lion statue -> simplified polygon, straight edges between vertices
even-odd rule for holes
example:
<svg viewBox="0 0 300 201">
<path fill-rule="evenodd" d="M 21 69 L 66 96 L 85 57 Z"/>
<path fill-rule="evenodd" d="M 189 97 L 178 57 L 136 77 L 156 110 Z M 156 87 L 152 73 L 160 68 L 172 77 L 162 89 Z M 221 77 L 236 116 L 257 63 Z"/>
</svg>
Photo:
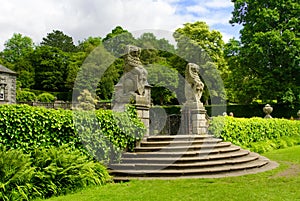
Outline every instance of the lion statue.
<svg viewBox="0 0 300 201">
<path fill-rule="evenodd" d="M 200 78 L 198 74 L 199 70 L 199 66 L 196 64 L 192 63 L 188 63 L 186 67 L 186 73 L 185 77 L 187 84 L 186 82 L 185 89 L 185 95 L 188 102 L 194 102 L 201 103 L 200 99 L 201 99 L 204 87 L 204 83 L 200 80 Z"/>
<path fill-rule="evenodd" d="M 143 95 L 145 90 L 145 85 L 149 84 L 148 83 L 147 80 L 147 75 L 148 75 L 147 71 L 143 67 L 141 62 L 139 58 L 141 53 L 141 49 L 138 47 L 131 45 L 127 45 L 125 51 L 125 60 L 124 73 L 123 84 L 124 94 L 131 94 L 135 93 L 139 95 Z"/>
</svg>

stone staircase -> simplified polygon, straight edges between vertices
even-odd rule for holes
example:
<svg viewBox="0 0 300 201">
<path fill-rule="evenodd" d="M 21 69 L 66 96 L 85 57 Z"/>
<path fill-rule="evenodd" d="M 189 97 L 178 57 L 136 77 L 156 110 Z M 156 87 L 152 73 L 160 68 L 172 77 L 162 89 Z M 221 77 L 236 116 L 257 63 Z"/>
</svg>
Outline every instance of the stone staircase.
<svg viewBox="0 0 300 201">
<path fill-rule="evenodd" d="M 150 136 L 143 140 L 138 147 L 136 147 L 134 152 L 130 153 L 123 153 L 120 163 L 110 164 L 109 168 L 110 174 L 114 176 L 114 181 L 124 181 L 132 179 L 163 179 L 186 178 L 214 178 L 230 176 L 236 176 L 255 173 L 269 170 L 277 167 L 277 164 L 258 154 L 243 149 L 228 142 L 224 142 L 220 139 L 214 137 L 210 135 L 174 135 L 166 136 L 159 135 L 155 136 Z"/>
</svg>

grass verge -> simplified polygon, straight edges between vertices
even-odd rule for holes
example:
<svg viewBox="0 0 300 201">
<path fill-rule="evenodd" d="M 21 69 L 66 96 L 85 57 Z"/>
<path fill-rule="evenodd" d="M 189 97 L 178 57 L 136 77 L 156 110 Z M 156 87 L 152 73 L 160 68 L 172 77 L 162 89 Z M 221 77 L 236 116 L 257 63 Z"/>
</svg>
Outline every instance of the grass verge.
<svg viewBox="0 0 300 201">
<path fill-rule="evenodd" d="M 253 175 L 247 175 L 243 176 L 214 179 L 190 179 L 168 180 L 146 180 L 140 181 L 136 180 L 125 183 L 110 184 L 100 187 L 93 187 L 84 189 L 73 194 L 47 199 L 47 201 L 104 201 L 108 200 L 115 201 L 122 201 L 126 200 L 135 201 L 158 201 L 170 200 L 174 201 L 191 200 L 203 200 L 242 201 L 256 201 L 266 200 L 270 201 L 295 200 L 300 200 L 300 146 L 287 148 L 266 153 L 263 155 L 277 162 L 281 165 L 277 169 Z"/>
</svg>

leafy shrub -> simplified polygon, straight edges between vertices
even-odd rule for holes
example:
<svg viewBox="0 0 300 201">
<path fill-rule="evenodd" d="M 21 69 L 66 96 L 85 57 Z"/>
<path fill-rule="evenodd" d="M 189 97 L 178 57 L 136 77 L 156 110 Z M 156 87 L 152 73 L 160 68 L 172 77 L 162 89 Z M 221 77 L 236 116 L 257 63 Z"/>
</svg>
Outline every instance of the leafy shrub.
<svg viewBox="0 0 300 201">
<path fill-rule="evenodd" d="M 28 91 L 18 90 L 16 96 L 16 100 L 19 102 L 31 102 L 36 100 L 36 95 L 32 92 Z"/>
<path fill-rule="evenodd" d="M 58 148 L 54 147 L 47 149 L 36 149 L 32 154 L 33 164 L 36 168 L 36 172 L 33 178 L 33 182 L 38 192 L 45 198 L 50 197 L 56 195 L 64 194 L 71 191 L 91 185 L 102 185 L 110 181 L 110 177 L 105 167 L 100 164 L 89 159 L 78 150 L 74 150 L 67 146 L 62 146 Z"/>
<path fill-rule="evenodd" d="M 64 194 L 71 191 L 84 187 L 92 185 L 103 185 L 110 181 L 111 179 L 105 167 L 100 164 L 89 159 L 78 150 L 74 150 L 67 146 L 62 146 L 58 148 L 56 147 L 36 149 L 30 154 L 25 154 L 19 150 L 12 150 L 6 151 L 4 147 L 0 151 L 0 200 L 14 201 L 17 200 L 28 200 L 37 197 L 47 198 L 56 195 Z"/>
<path fill-rule="evenodd" d="M 45 102 L 49 103 L 54 102 L 56 98 L 55 97 L 55 96 L 49 93 L 45 92 L 37 96 L 37 100 L 41 102 Z"/>
<path fill-rule="evenodd" d="M 300 121 L 294 121 L 283 119 L 275 119 L 252 118 L 248 119 L 244 118 L 220 117 L 214 117 L 208 130 L 217 137 L 221 137 L 225 141 L 229 141 L 235 144 L 255 151 L 260 153 L 274 149 L 284 148 L 285 147 L 300 143 Z"/>
<path fill-rule="evenodd" d="M 28 152 L 36 148 L 43 147 L 49 147 L 54 146 L 58 147 L 64 144 L 68 144 L 73 147 L 85 151 L 85 147 L 95 157 L 99 160 L 109 160 L 109 156 L 115 151 L 127 149 L 132 150 L 136 141 L 141 139 L 145 130 L 142 122 L 136 116 L 133 110 L 123 113 L 119 113 L 108 110 L 86 111 L 76 111 L 47 109 L 40 107 L 33 107 L 26 105 L 0 105 L 0 142 L 10 149 L 21 149 L 26 152 Z M 110 150 L 114 147 L 116 149 Z"/>
<path fill-rule="evenodd" d="M 22 153 L 21 151 L 17 150 L 6 151 L 5 147 L 1 147 L 0 152 L 0 200 L 7 200 L 5 201 L 14 200 L 28 200 L 31 194 L 35 193 L 35 189 L 31 182 L 33 176 L 35 172 L 35 168 L 31 166 L 31 161 L 30 156 Z"/>
</svg>

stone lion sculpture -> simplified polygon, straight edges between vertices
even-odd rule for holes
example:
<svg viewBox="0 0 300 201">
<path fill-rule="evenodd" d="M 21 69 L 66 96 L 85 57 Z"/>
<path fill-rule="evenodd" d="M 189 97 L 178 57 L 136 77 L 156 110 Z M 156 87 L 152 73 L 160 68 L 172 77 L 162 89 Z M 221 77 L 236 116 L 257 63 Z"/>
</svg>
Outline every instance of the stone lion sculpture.
<svg viewBox="0 0 300 201">
<path fill-rule="evenodd" d="M 141 49 L 138 47 L 131 45 L 127 45 L 125 51 L 125 62 L 124 71 L 123 84 L 124 94 L 131 94 L 135 93 L 139 95 L 143 95 L 145 90 L 145 85 L 148 84 L 147 80 L 147 76 L 148 74 L 146 70 L 147 69 L 144 69 L 142 64 L 139 58 L 141 53 Z"/>
<path fill-rule="evenodd" d="M 192 63 L 188 63 L 186 67 L 186 73 L 185 78 L 187 83 L 186 84 L 185 89 L 185 93 L 187 101 L 189 102 L 193 101 L 194 102 L 201 103 L 200 99 L 201 99 L 204 87 L 204 83 L 200 80 L 200 78 L 198 74 L 199 70 L 199 66 L 196 64 Z"/>
</svg>

